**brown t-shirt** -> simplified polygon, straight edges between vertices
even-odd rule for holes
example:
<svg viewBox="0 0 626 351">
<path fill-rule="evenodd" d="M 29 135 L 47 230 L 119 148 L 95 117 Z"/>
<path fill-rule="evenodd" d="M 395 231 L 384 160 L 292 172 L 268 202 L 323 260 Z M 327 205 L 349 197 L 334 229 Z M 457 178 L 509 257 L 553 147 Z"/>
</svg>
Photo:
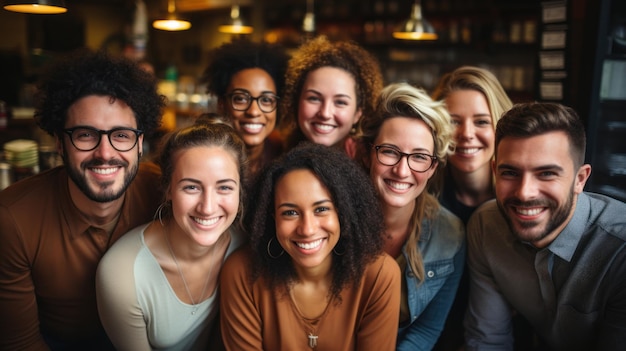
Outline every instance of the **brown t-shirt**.
<svg viewBox="0 0 626 351">
<path fill-rule="evenodd" d="M 95 273 L 99 261 L 109 247 L 123 234 L 131 229 L 152 219 L 157 206 L 162 200 L 158 185 L 160 172 L 156 165 L 142 162 L 136 177 L 126 192 L 119 219 L 110 236 L 105 230 L 91 226 L 71 201 L 68 186 L 68 177 L 64 166 L 58 167 L 16 183 L 0 194 L 0 349 L 25 350 L 46 350 L 47 346 L 41 337 L 42 332 L 64 342 L 87 340 L 103 332 L 97 313 L 95 293 Z"/>
<path fill-rule="evenodd" d="M 400 302 L 400 271 L 396 262 L 388 255 L 382 255 L 366 267 L 360 284 L 345 288 L 341 293 L 342 302 L 338 304 L 331 304 L 318 321 L 306 323 L 302 318 L 288 296 L 269 289 L 265 280 L 260 278 L 250 285 L 248 257 L 250 253 L 244 249 L 233 253 L 226 262 L 221 273 L 221 324 L 223 340 L 227 350 L 310 350 L 308 334 L 312 332 L 318 337 L 316 351 L 355 351 L 378 351 L 395 350 L 398 327 L 398 318 Z"/>
</svg>

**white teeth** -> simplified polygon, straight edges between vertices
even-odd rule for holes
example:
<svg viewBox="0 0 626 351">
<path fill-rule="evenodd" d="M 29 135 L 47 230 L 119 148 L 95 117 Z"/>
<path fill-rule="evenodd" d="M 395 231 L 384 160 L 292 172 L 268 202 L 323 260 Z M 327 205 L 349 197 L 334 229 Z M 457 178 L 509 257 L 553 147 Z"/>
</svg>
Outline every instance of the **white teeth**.
<svg viewBox="0 0 626 351">
<path fill-rule="evenodd" d="M 479 151 L 479 148 L 457 148 L 456 151 L 457 153 L 466 154 L 473 154 Z"/>
<path fill-rule="evenodd" d="M 296 242 L 296 245 L 301 248 L 306 250 L 310 250 L 316 248 L 320 246 L 323 239 L 319 239 L 319 240 L 309 243 L 300 243 Z"/>
<path fill-rule="evenodd" d="M 242 124 L 242 126 L 246 129 L 253 131 L 260 131 L 263 126 L 263 124 L 258 124 L 258 123 L 256 124 Z"/>
<path fill-rule="evenodd" d="M 113 173 L 117 171 L 119 169 L 116 167 L 114 168 L 91 168 L 91 170 L 95 173 L 102 174 L 104 175 Z"/>
<path fill-rule="evenodd" d="M 193 217 L 193 220 L 198 223 L 202 225 L 207 226 L 211 225 L 215 223 L 219 220 L 219 217 L 208 219 L 205 220 L 197 217 Z"/>
<path fill-rule="evenodd" d="M 401 183 L 388 180 L 385 182 L 391 187 L 398 190 L 405 190 L 409 188 L 410 186 L 410 184 L 406 183 Z"/>
<path fill-rule="evenodd" d="M 538 214 L 543 210 L 540 208 L 527 209 L 521 208 L 516 208 L 516 212 L 522 215 L 531 216 L 533 216 Z"/>
<path fill-rule="evenodd" d="M 334 126 L 325 124 L 315 124 L 315 127 L 320 130 L 325 131 L 330 131 L 335 128 Z"/>
</svg>

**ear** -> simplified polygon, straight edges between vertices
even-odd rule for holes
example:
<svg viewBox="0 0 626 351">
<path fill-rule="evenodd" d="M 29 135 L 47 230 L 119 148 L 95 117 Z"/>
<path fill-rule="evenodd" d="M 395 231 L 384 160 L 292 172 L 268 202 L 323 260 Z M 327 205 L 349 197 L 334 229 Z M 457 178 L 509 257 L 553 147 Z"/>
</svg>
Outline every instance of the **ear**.
<svg viewBox="0 0 626 351">
<path fill-rule="evenodd" d="M 586 182 L 591 174 L 591 165 L 587 164 L 583 164 L 577 171 L 575 176 L 574 191 L 577 194 L 583 192 Z"/>
<path fill-rule="evenodd" d="M 56 135 L 55 138 L 55 142 L 56 150 L 59 155 L 63 155 L 64 149 L 63 143 L 62 136 Z"/>
<path fill-rule="evenodd" d="M 360 107 L 356 112 L 354 118 L 353 124 L 357 124 L 362 116 L 362 110 Z"/>
<path fill-rule="evenodd" d="M 138 154 L 139 158 L 141 158 L 143 154 L 143 144 L 144 136 L 143 134 L 139 136 L 138 139 L 137 146 L 138 144 Z"/>
<path fill-rule="evenodd" d="M 216 105 L 217 111 L 217 113 L 223 115 L 226 110 L 224 105 L 226 102 L 224 98 L 223 97 L 219 97 L 217 101 L 217 107 Z"/>
</svg>

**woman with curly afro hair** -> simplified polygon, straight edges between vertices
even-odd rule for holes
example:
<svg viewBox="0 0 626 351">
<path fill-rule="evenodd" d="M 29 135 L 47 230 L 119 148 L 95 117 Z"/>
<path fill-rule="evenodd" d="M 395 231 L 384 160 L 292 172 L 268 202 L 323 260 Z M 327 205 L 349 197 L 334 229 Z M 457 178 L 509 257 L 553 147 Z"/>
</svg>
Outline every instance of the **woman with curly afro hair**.
<svg viewBox="0 0 626 351">
<path fill-rule="evenodd" d="M 255 207 L 246 215 L 245 224 L 249 234 L 250 245 L 229 256 L 222 273 L 221 327 L 226 348 L 234 350 L 305 350 L 311 348 L 322 350 L 395 350 L 400 293 L 400 272 L 394 260 L 382 251 L 382 216 L 374 189 L 362 169 L 342 151 L 312 143 L 306 143 L 296 147 L 266 169 L 257 180 L 251 200 Z"/>
<path fill-rule="evenodd" d="M 255 174 L 264 166 L 283 152 L 283 139 L 275 128 L 279 120 L 279 100 L 282 95 L 284 86 L 284 77 L 289 57 L 284 48 L 277 44 L 270 44 L 266 42 L 254 42 L 247 40 L 238 40 L 222 45 L 211 52 L 208 66 L 205 71 L 202 80 L 207 83 L 207 92 L 217 97 L 217 113 L 229 118 L 238 133 L 246 144 L 249 163 L 248 168 L 251 174 Z"/>
<path fill-rule="evenodd" d="M 289 63 L 286 76 L 286 90 L 282 102 L 285 113 L 282 128 L 287 138 L 287 149 L 291 148 L 304 140 L 328 146 L 335 146 L 347 152 L 349 156 L 354 157 L 355 151 L 355 144 L 352 137 L 359 132 L 358 122 L 370 116 L 374 109 L 375 104 L 383 83 L 382 76 L 378 62 L 369 52 L 352 42 L 346 41 L 332 42 L 323 35 L 305 43 L 296 51 Z"/>
</svg>

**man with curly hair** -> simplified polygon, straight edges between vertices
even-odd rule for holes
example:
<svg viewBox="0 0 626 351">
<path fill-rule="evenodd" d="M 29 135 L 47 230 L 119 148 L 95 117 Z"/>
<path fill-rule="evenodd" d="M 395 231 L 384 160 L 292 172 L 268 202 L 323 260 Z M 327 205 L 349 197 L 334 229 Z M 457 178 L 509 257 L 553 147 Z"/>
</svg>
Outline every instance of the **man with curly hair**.
<svg viewBox="0 0 626 351">
<path fill-rule="evenodd" d="M 151 219 L 161 197 L 158 190 L 160 170 L 152 164 L 140 163 L 144 137 L 158 126 L 165 101 L 157 92 L 155 79 L 132 62 L 89 51 L 81 51 L 55 65 L 39 86 L 35 118 L 38 125 L 56 138 L 57 149 L 65 164 L 19 182 L 0 192 L 0 328 L 0 349 L 24 350 L 108 350 L 112 347 L 99 321 L 95 295 L 95 272 L 100 259 L 111 245 L 125 232 Z"/>
<path fill-rule="evenodd" d="M 374 56 L 354 42 L 346 41 L 332 41 L 323 35 L 302 44 L 290 60 L 287 68 L 285 93 L 281 103 L 285 114 L 281 127 L 287 138 L 287 148 L 291 149 L 303 140 L 308 140 L 318 144 L 336 147 L 346 152 L 349 156 L 354 157 L 356 152 L 356 143 L 353 138 L 358 133 L 360 121 L 373 113 L 379 94 L 384 86 L 379 64 Z"/>
<path fill-rule="evenodd" d="M 280 119 L 279 100 L 282 95 L 284 86 L 284 77 L 289 56 L 284 48 L 278 44 L 272 44 L 265 42 L 254 42 L 242 39 L 224 44 L 211 51 L 209 64 L 201 80 L 207 83 L 207 92 L 218 98 L 217 112 L 229 118 L 239 135 L 247 146 L 248 168 L 251 174 L 255 174 L 268 163 L 282 154 L 283 150 L 283 138 L 275 128 Z"/>
</svg>

